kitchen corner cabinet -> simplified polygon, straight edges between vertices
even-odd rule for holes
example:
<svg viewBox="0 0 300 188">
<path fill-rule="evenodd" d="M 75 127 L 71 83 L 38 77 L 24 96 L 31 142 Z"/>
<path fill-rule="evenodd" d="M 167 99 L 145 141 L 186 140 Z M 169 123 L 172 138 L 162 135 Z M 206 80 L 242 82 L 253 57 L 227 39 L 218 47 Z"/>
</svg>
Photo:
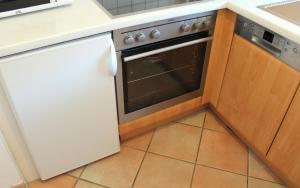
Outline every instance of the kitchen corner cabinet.
<svg viewBox="0 0 300 188">
<path fill-rule="evenodd" d="M 267 156 L 267 160 L 275 170 L 279 172 L 288 182 L 289 186 L 294 187 L 300 187 L 300 114 L 299 116 L 300 108 L 300 88 L 299 88 L 289 110 L 288 111 L 276 137 L 273 143 Z"/>
<path fill-rule="evenodd" d="M 114 66 L 110 66 L 114 61 L 115 53 L 110 34 L 103 34 L 72 41 L 1 59 L 0 62 L 0 77 L 1 85 L 6 94 L 26 144 L 31 154 L 36 167 L 42 179 L 46 179 L 102 158 L 119 151 L 119 141 L 114 76 L 115 71 Z"/>
<path fill-rule="evenodd" d="M 236 133 L 262 155 L 266 154 L 286 113 L 299 84 L 299 73 L 260 48 L 235 34 L 233 41 L 226 70 L 217 108 L 218 111 L 231 126 Z"/>
<path fill-rule="evenodd" d="M 203 99 L 202 103 L 205 104 L 209 103 L 213 106 L 216 107 L 219 95 L 222 85 L 222 83 L 227 64 L 234 32 L 237 14 L 227 9 L 223 9 L 218 11 L 217 16 L 214 33 L 214 38 L 212 44 L 209 63 L 206 77 L 206 81 L 203 95 Z"/>
</svg>

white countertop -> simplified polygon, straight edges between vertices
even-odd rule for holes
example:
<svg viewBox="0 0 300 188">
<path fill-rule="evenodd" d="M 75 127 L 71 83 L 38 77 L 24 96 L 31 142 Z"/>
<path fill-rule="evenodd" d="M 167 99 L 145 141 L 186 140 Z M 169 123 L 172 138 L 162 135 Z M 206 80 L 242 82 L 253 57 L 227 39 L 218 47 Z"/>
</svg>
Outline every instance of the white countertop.
<svg viewBox="0 0 300 188">
<path fill-rule="evenodd" d="M 281 1 L 282 0 L 214 0 L 201 2 L 191 3 L 184 5 L 180 5 L 170 8 L 164 8 L 153 11 L 147 11 L 137 14 L 112 18 L 105 12 L 95 0 L 74 0 L 73 5 L 41 11 L 3 19 L 0 19 L 0 57 L 22 52 L 74 39 L 110 31 L 124 27 L 180 16 L 225 8 L 227 8 L 256 22 L 294 41 L 300 44 L 300 27 L 262 10 L 255 8 L 260 5 Z"/>
</svg>

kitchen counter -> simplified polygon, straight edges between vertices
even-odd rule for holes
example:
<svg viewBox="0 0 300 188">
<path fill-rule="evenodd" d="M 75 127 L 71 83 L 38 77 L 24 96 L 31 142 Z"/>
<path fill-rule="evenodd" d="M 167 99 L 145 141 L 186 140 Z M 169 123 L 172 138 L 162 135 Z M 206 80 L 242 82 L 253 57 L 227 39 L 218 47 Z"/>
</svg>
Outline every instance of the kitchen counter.
<svg viewBox="0 0 300 188">
<path fill-rule="evenodd" d="M 215 0 L 198 2 L 175 6 L 168 8 L 164 8 L 153 11 L 146 11 L 142 13 L 118 17 L 114 18 L 107 14 L 101 6 L 94 0 L 75 0 L 71 6 L 68 6 L 31 13 L 18 16 L 0 19 L 0 57 L 6 56 L 67 41 L 113 30 L 134 25 L 185 15 L 227 8 L 256 22 L 300 44 L 300 27 L 262 10 L 255 6 L 281 1 L 279 0 Z"/>
</svg>

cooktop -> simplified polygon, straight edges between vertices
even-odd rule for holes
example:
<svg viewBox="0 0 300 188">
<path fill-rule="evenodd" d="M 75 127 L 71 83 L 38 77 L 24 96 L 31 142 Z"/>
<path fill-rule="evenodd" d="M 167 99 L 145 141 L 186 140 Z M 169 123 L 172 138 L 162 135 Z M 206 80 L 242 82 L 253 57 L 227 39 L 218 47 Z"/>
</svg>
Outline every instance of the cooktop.
<svg viewBox="0 0 300 188">
<path fill-rule="evenodd" d="M 110 14 L 114 16 L 119 15 L 131 13 L 140 11 L 158 8 L 174 5 L 179 4 L 193 2 L 200 1 L 202 0 L 97 0 Z"/>
</svg>

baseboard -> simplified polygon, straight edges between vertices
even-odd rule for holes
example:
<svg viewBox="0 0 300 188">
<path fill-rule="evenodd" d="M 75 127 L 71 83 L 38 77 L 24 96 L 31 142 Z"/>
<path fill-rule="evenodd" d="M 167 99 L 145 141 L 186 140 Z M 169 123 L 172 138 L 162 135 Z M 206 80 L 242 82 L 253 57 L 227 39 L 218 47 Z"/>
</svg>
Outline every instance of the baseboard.
<svg viewBox="0 0 300 188">
<path fill-rule="evenodd" d="M 146 116 L 132 121 L 130 122 L 119 125 L 119 132 L 121 141 L 123 141 L 155 129 L 159 127 L 163 126 L 171 122 L 181 118 L 191 113 L 198 111 L 198 110 L 206 108 L 207 106 L 206 104 L 202 104 L 202 99 L 200 96 L 199 98 L 193 99 L 174 106 Z"/>
</svg>

